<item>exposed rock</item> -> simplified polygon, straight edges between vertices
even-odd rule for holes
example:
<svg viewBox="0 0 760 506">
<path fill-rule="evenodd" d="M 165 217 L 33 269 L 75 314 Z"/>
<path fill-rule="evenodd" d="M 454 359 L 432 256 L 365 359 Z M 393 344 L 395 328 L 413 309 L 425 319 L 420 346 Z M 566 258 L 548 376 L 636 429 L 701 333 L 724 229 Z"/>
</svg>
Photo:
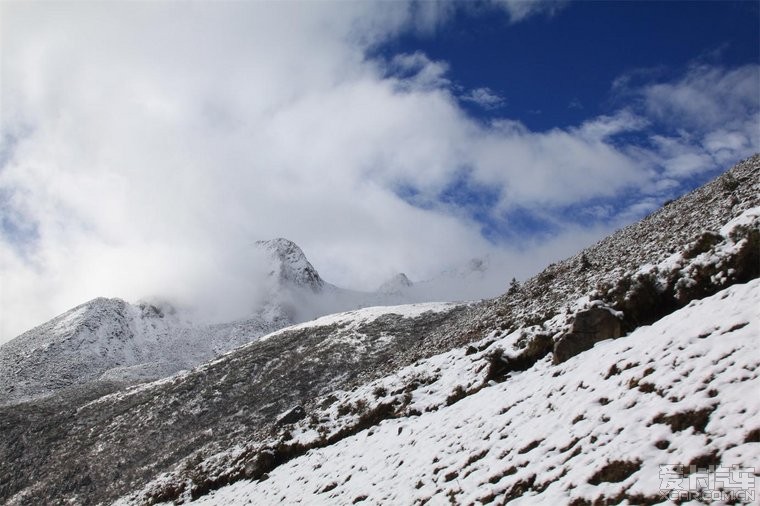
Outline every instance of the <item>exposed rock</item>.
<svg viewBox="0 0 760 506">
<path fill-rule="evenodd" d="M 697 432 L 703 433 L 710 419 L 710 415 L 714 411 L 714 407 L 697 410 L 689 410 L 669 415 L 659 414 L 653 419 L 653 423 L 665 424 L 669 425 L 674 432 L 682 431 L 692 427 Z"/>
<path fill-rule="evenodd" d="M 620 460 L 608 463 L 596 472 L 588 481 L 588 483 L 596 485 L 606 482 L 612 482 L 614 483 L 623 481 L 636 472 L 640 470 L 641 466 L 641 461 L 618 461 Z"/>
<path fill-rule="evenodd" d="M 502 354 L 501 349 L 496 351 L 490 355 L 489 374 L 487 379 L 499 381 L 500 378 L 511 372 L 518 372 L 527 370 L 552 351 L 553 341 L 550 335 L 541 332 L 537 333 L 530 333 L 523 339 L 518 350 L 510 355 L 506 356 Z"/>
<path fill-rule="evenodd" d="M 299 405 L 294 407 L 286 412 L 278 418 L 276 424 L 281 425 L 291 424 L 296 422 L 306 417 L 306 413 L 303 407 Z"/>
<path fill-rule="evenodd" d="M 621 337 L 621 319 L 608 308 L 595 306 L 585 310 L 575 313 L 571 331 L 559 338 L 554 345 L 554 363 L 561 363 L 576 355 L 593 347 L 595 343 L 608 339 Z"/>
</svg>

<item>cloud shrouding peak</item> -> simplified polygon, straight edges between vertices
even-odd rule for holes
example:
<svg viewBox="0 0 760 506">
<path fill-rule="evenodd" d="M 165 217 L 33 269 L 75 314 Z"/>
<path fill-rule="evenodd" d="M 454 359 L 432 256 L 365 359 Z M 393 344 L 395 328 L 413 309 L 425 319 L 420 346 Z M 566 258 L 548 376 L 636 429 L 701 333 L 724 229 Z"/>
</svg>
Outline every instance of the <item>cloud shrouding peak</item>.
<svg viewBox="0 0 760 506">
<path fill-rule="evenodd" d="M 353 288 L 372 289 L 399 271 L 421 280 L 488 254 L 504 266 L 503 280 L 528 273 L 604 234 L 615 222 L 582 225 L 564 220 L 557 209 L 595 199 L 612 198 L 629 188 L 653 185 L 654 166 L 682 156 L 676 150 L 729 146 L 729 158 L 757 148 L 757 138 L 740 139 L 741 130 L 705 126 L 696 142 L 662 135 L 646 150 L 629 148 L 620 138 L 658 118 L 657 99 L 668 90 L 638 89 L 654 106 L 591 119 L 575 128 L 533 132 L 517 121 L 499 117 L 488 124 L 472 119 L 460 106 L 445 63 L 415 51 L 385 59 L 367 56 L 370 48 L 430 20 L 405 3 L 334 2 L 302 3 L 247 2 L 197 3 L 2 3 L 2 145 L 0 149 L 0 342 L 92 297 L 117 296 L 132 300 L 158 295 L 182 304 L 211 306 L 218 319 L 242 316 L 258 294 L 262 263 L 253 246 L 255 240 L 286 236 L 300 245 L 324 279 Z M 537 212 L 556 230 L 549 239 L 527 236 L 508 244 L 482 231 L 489 224 L 515 225 L 514 210 Z M 676 86 L 694 85 L 688 78 Z"/>
</svg>

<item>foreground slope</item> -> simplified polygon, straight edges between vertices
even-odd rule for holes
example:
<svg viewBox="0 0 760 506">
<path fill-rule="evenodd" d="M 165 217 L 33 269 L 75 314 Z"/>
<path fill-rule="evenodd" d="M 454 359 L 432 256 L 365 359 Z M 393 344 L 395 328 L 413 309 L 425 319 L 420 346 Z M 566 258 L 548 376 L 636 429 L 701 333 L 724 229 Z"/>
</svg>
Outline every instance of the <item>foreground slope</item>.
<svg viewBox="0 0 760 506">
<path fill-rule="evenodd" d="M 413 390 L 413 404 L 421 414 L 389 420 L 325 448 L 315 449 L 272 470 L 265 480 L 236 482 L 196 501 L 200 504 L 352 504 L 362 499 L 371 504 L 475 504 L 502 503 L 522 497 L 524 504 L 618 503 L 625 499 L 634 504 L 663 502 L 659 464 L 737 465 L 742 468 L 755 467 L 760 460 L 760 400 L 758 396 L 760 361 L 760 280 L 728 288 L 711 297 L 694 302 L 649 326 L 639 328 L 624 339 L 606 341 L 556 367 L 548 358 L 500 383 L 493 383 L 452 404 L 445 389 Z M 430 358 L 425 365 L 428 370 L 443 368 L 455 371 L 459 385 L 477 384 L 481 378 L 475 368 L 479 356 L 451 353 Z M 373 391 L 393 389 L 405 372 L 369 384 L 352 402 L 375 403 Z M 511 335 L 489 344 L 491 348 L 508 345 Z"/>
<path fill-rule="evenodd" d="M 493 301 L 460 306 L 416 306 L 357 311 L 282 330 L 238 349 L 192 371 L 105 397 L 95 388 L 72 389 L 54 397 L 0 409 L 0 501 L 15 504 L 64 503 L 87 504 L 108 503 L 120 497 L 124 503 L 141 504 L 198 499 L 221 487 L 247 480 L 266 480 L 282 466 L 302 461 L 309 452 L 330 450 L 384 428 L 383 420 L 409 421 L 462 405 L 489 411 L 476 396 L 508 390 L 528 403 L 532 376 L 548 398 L 530 415 L 549 420 L 557 409 L 543 383 L 560 388 L 546 378 L 572 373 L 570 367 L 617 377 L 614 368 L 599 372 L 592 343 L 651 324 L 695 301 L 758 277 L 760 266 L 760 157 L 752 157 L 722 177 L 570 259 L 551 266 L 518 289 Z M 576 339 L 583 311 L 606 315 L 618 324 L 617 332 Z M 513 445 L 520 457 L 544 444 L 531 436 L 533 425 L 512 423 Z M 628 392 L 644 410 L 647 403 L 665 409 L 657 393 L 642 380 Z M 666 410 L 655 425 L 672 426 L 674 440 L 692 429 L 680 428 L 678 412 Z M 501 501 L 510 495 L 536 492 L 541 480 L 495 491 Z M 594 451 L 605 439 L 596 434 L 569 452 L 576 456 Z M 438 493 L 421 469 L 419 476 L 397 478 L 412 481 L 431 495 Z M 728 435 L 730 429 L 713 423 L 713 414 L 700 414 L 718 435 Z M 455 483 L 463 479 L 452 466 L 439 480 Z M 376 447 L 382 462 L 397 449 Z M 449 458 L 478 461 L 465 450 Z M 505 486 L 523 471 L 505 472 Z M 604 487 L 604 462 L 599 462 L 599 486 Z M 684 452 L 696 448 L 694 439 L 683 442 Z M 729 443 L 714 448 L 731 456 Z M 620 405 L 609 396 L 598 405 Z M 672 354 L 690 356 L 676 344 Z M 353 489 L 340 499 L 354 501 Z M 648 367 L 630 369 L 649 376 Z M 562 361 L 555 351 L 565 342 Z M 590 493 L 608 493 L 604 488 L 584 491 Z M 725 383 L 716 375 L 715 390 Z M 649 423 L 634 418 L 633 427 Z M 624 394 L 604 387 L 610 396 Z M 758 383 L 750 373 L 745 383 Z M 573 404 L 575 399 L 566 392 L 563 397 Z M 449 421 L 427 418 L 443 425 Z M 625 344 L 629 336 L 613 343 Z M 401 494 L 406 482 L 397 484 Z"/>
<path fill-rule="evenodd" d="M 503 501 L 541 493 L 557 480 L 550 500 L 609 503 L 655 503 L 659 475 L 646 478 L 647 487 L 632 486 L 645 478 L 635 472 L 658 470 L 659 464 L 749 466 L 758 453 L 757 403 L 740 401 L 760 388 L 756 370 L 760 362 L 758 334 L 760 288 L 756 280 L 747 285 L 735 285 L 706 300 L 694 299 L 650 327 L 644 326 L 613 342 L 603 338 L 596 346 L 578 347 L 558 364 L 558 348 L 569 338 L 578 338 L 576 324 L 582 315 L 597 312 L 625 322 L 625 315 L 607 305 L 602 298 L 582 297 L 542 323 L 508 332 L 497 330 L 470 344 L 412 364 L 386 376 L 349 389 L 334 390 L 308 407 L 309 417 L 276 425 L 271 432 L 160 477 L 140 492 L 122 499 L 127 504 L 196 499 L 221 486 L 243 480 L 210 499 L 275 504 L 280 500 L 319 503 L 333 497 L 341 504 L 369 498 L 373 503 L 424 502 L 434 496 L 463 503 Z M 653 265 L 641 266 L 639 275 L 653 276 L 663 292 L 678 286 L 696 289 L 700 273 L 711 272 L 709 287 L 721 286 L 750 247 L 757 251 L 760 228 L 760 206 L 746 211 L 715 233 L 724 239 L 694 256 L 693 244 Z M 467 467 L 489 454 L 505 471 L 492 476 L 490 462 L 464 486 L 459 482 L 476 471 Z M 538 447 L 549 453 L 546 464 L 533 463 Z M 645 444 L 663 452 L 628 450 Z M 328 495 L 343 483 L 346 495 Z M 501 449 L 497 456 L 483 450 L 491 445 Z M 420 438 L 400 436 L 409 429 Z M 500 487 L 486 487 L 510 476 Z M 419 462 L 431 453 L 427 467 Z M 475 498 L 484 487 L 489 493 Z M 749 267 L 758 267 L 754 257 Z"/>
</svg>

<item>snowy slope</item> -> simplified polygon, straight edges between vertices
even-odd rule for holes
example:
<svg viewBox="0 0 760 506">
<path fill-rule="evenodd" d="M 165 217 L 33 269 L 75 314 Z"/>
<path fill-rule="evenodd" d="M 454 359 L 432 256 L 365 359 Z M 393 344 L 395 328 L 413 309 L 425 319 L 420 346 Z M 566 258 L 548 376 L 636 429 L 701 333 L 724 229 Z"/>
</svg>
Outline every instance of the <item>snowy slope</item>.
<svg viewBox="0 0 760 506">
<path fill-rule="evenodd" d="M 302 250 L 293 242 L 283 238 L 264 241 L 257 241 L 256 245 L 269 254 L 272 260 L 269 275 L 274 282 L 275 287 L 294 286 L 301 287 L 316 292 L 320 291 L 325 283 L 316 270 L 306 257 Z"/>
<path fill-rule="evenodd" d="M 143 374 L 151 369 L 161 375 L 168 363 L 155 361 L 155 353 L 163 340 L 168 338 L 170 317 L 166 317 L 158 310 L 149 306 L 137 307 L 118 299 L 108 299 L 100 298 L 81 305 L 26 333 L 0 347 L 0 393 L 6 398 L 32 396 L 67 386 L 73 382 L 96 380 L 110 368 L 122 365 L 144 364 Z"/>
<path fill-rule="evenodd" d="M 393 369 L 445 320 L 458 318 L 464 307 L 439 303 L 408 306 L 364 309 L 323 318 L 314 322 L 285 329 L 266 339 L 256 340 L 199 367 L 167 378 L 113 393 L 76 389 L 33 402 L 0 408 L 0 475 L 14 478 L 0 482 L 0 503 L 37 504 L 50 502 L 51 498 L 67 497 L 73 503 L 105 501 L 145 483 L 171 464 L 199 452 L 212 453 L 268 432 L 283 413 L 298 405 L 310 410 L 314 399 L 353 384 L 363 384 L 383 367 Z"/>
<path fill-rule="evenodd" d="M 78 384 L 94 381 L 110 382 L 115 385 L 165 377 L 183 369 L 192 367 L 291 322 L 274 319 L 268 321 L 260 318 L 216 325 L 201 325 L 185 320 L 169 307 L 161 308 L 146 304 L 132 305 L 120 299 L 98 298 L 81 305 L 26 333 L 0 347 L 0 403 L 24 400 Z"/>
<path fill-rule="evenodd" d="M 414 285 L 413 284 L 404 273 L 399 273 L 389 279 L 380 286 L 377 291 L 383 294 L 393 294 L 401 292 Z"/>
<path fill-rule="evenodd" d="M 96 381 L 115 389 L 122 385 L 165 377 L 184 369 L 191 368 L 272 331 L 299 321 L 288 305 L 293 303 L 294 294 L 305 292 L 312 294 L 321 290 L 324 283 L 298 246 L 284 238 L 256 243 L 270 256 L 271 270 L 267 283 L 268 293 L 261 307 L 253 308 L 250 317 L 229 323 L 211 324 L 198 323 L 193 310 L 178 311 L 169 304 L 159 306 L 145 303 L 131 304 L 120 299 L 98 298 L 85 303 L 35 328 L 0 346 L 0 404 L 23 401 L 74 386 Z"/>
<path fill-rule="evenodd" d="M 736 285 L 704 300 L 697 301 L 649 326 L 640 328 L 625 338 L 598 343 L 593 349 L 556 367 L 547 359 L 499 384 L 492 382 L 458 402 L 448 405 L 450 391 L 444 388 L 414 390 L 411 405 L 421 414 L 389 420 L 325 448 L 315 449 L 272 470 L 263 481 L 240 481 L 197 500 L 198 504 L 351 504 L 362 500 L 367 504 L 483 504 L 521 498 L 516 503 L 566 504 L 576 501 L 660 503 L 659 464 L 717 464 L 753 467 L 760 461 L 758 375 L 760 364 L 760 280 L 743 285 Z M 455 352 L 433 357 L 417 368 L 428 371 L 444 369 L 465 388 L 482 380 L 475 365 L 480 357 Z M 351 401 L 376 402 L 373 391 L 393 389 L 399 379 L 394 375 L 371 384 Z M 508 336 L 490 346 L 503 345 L 512 338 Z"/>
</svg>

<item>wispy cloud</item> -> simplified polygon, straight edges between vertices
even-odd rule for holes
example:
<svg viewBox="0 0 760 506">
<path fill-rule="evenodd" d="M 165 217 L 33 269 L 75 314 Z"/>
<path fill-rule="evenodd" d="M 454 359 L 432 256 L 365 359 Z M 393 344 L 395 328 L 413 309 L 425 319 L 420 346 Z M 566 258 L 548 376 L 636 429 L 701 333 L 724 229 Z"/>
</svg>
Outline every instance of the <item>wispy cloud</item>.
<svg viewBox="0 0 760 506">
<path fill-rule="evenodd" d="M 690 68 L 684 76 L 672 82 L 649 83 L 639 90 L 648 113 L 670 126 L 677 128 L 688 128 L 701 133 L 721 129 L 743 129 L 747 114 L 759 109 L 758 83 L 760 83 L 760 65 L 748 65 L 732 69 L 702 64 Z"/>
<path fill-rule="evenodd" d="M 505 99 L 489 88 L 487 86 L 473 89 L 466 93 L 460 96 L 460 99 L 466 102 L 471 102 L 476 104 L 485 109 L 490 110 L 501 108 L 506 104 Z"/>
<path fill-rule="evenodd" d="M 449 70 L 449 66 L 445 61 L 433 61 L 425 54 L 419 51 L 411 54 L 396 54 L 386 66 L 386 75 L 396 79 L 401 89 L 407 91 L 412 90 L 423 91 L 443 88 L 447 88 L 452 84 L 446 76 Z"/>
<path fill-rule="evenodd" d="M 493 0 L 494 3 L 503 7 L 509 13 L 511 23 L 516 23 L 537 15 L 545 15 L 552 16 L 567 6 L 569 0 Z"/>
<path fill-rule="evenodd" d="M 645 82 L 633 87 L 627 86 L 625 94 L 639 100 L 641 112 L 662 126 L 661 132 L 650 136 L 659 164 L 674 176 L 685 177 L 719 167 L 740 158 L 748 156 L 760 150 L 760 95 L 757 90 L 760 83 L 760 65 L 747 65 L 735 68 L 700 63 L 691 66 L 683 75 L 671 81 Z"/>
</svg>

